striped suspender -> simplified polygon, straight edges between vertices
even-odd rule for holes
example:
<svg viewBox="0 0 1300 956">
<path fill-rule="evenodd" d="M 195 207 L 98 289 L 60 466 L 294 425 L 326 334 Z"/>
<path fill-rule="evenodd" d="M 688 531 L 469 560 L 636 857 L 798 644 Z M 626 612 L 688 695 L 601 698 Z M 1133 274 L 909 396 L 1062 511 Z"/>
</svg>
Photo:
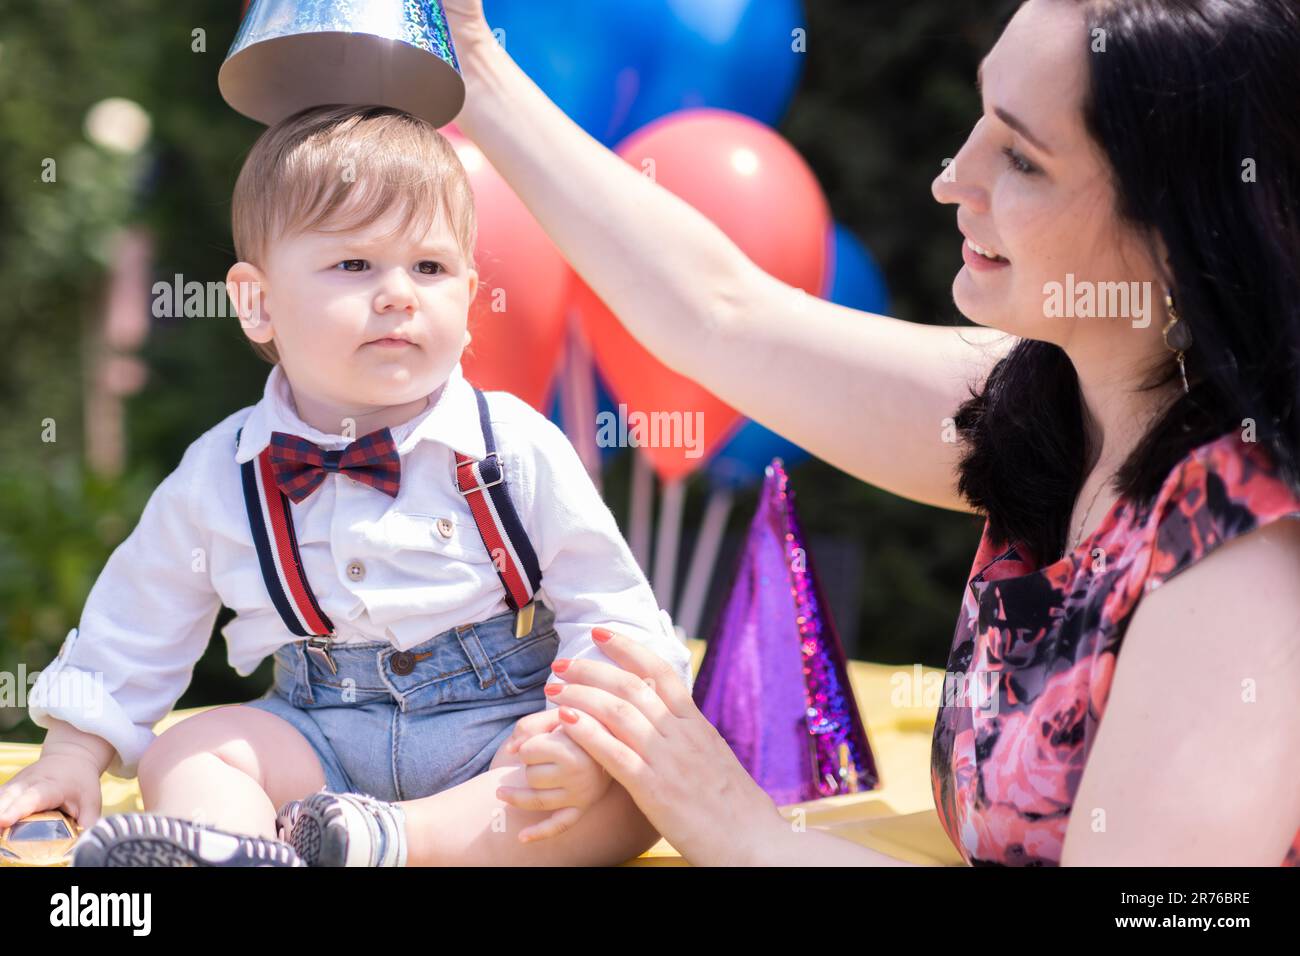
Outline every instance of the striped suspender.
<svg viewBox="0 0 1300 956">
<path fill-rule="evenodd" d="M 470 508 L 483 541 L 505 588 L 508 604 L 516 611 L 527 608 L 520 616 L 516 633 L 531 630 L 532 601 L 542 579 L 537 558 L 504 484 L 505 476 L 495 449 L 488 408 L 484 394 L 475 388 L 486 452 L 485 458 L 480 461 L 456 452 L 456 484 Z"/>
<path fill-rule="evenodd" d="M 273 604 L 289 630 L 300 637 L 330 635 L 334 630 L 333 624 L 320 608 L 303 570 L 288 497 L 275 484 L 269 446 L 256 457 L 242 464 L 242 481 L 245 501 L 260 568 Z"/>
<path fill-rule="evenodd" d="M 321 609 L 303 571 L 292 517 L 291 502 L 275 483 L 268 446 L 257 457 L 241 464 L 243 492 L 254 543 L 262 575 L 273 604 L 290 633 L 309 639 L 313 649 L 324 646 L 318 639 L 334 634 L 334 625 Z M 480 462 L 456 451 L 455 479 L 459 492 L 464 496 L 506 591 L 507 602 L 517 613 L 516 637 L 532 631 L 533 599 L 542 579 L 538 560 L 505 486 L 505 475 L 495 448 L 485 394 L 474 388 L 487 455 Z"/>
</svg>

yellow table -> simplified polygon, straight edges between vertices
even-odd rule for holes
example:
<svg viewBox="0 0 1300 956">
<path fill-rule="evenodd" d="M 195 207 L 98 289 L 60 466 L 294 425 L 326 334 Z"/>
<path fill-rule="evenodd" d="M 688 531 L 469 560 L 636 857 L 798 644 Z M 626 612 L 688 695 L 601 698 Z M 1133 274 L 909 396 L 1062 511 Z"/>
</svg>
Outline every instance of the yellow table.
<svg viewBox="0 0 1300 956">
<path fill-rule="evenodd" d="M 910 701 L 917 674 L 930 676 L 924 687 L 942 675 L 933 669 L 850 661 L 850 678 L 882 781 L 876 790 L 801 803 L 781 808 L 791 818 L 797 809 L 803 809 L 807 826 L 827 829 L 841 837 L 913 863 L 925 865 L 962 865 L 962 860 L 943 831 L 934 810 L 929 778 L 930 742 L 936 708 L 896 702 L 895 684 L 904 679 Z M 137 778 L 128 780 L 105 774 L 101 781 L 104 814 L 142 810 Z M 0 784 L 39 756 L 38 745 L 0 743 Z M 662 840 L 628 865 L 686 865 L 673 848 Z M 156 734 L 209 707 L 175 710 L 155 726 Z M 689 641 L 696 671 L 703 654 L 704 641 Z"/>
</svg>

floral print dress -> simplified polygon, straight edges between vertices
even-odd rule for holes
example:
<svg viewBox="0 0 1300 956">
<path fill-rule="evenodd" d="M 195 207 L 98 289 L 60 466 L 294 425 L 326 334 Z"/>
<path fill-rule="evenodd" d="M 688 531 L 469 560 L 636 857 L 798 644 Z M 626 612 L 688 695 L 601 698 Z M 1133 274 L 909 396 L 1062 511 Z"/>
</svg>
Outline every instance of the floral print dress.
<svg viewBox="0 0 1300 956">
<path fill-rule="evenodd" d="M 972 568 L 947 665 L 948 681 L 933 735 L 931 778 L 936 807 L 949 838 L 970 865 L 1058 865 L 1075 793 L 1106 704 L 1118 651 L 1139 598 L 1228 540 L 1282 517 L 1300 518 L 1300 499 L 1278 475 L 1265 445 L 1246 441 L 1234 430 L 1195 449 L 1173 469 L 1150 507 L 1143 512 L 1121 497 L 1094 532 L 1073 553 L 1041 568 L 1024 549 L 991 539 L 987 522 Z M 1300 836 L 1298 832 L 1281 865 L 1300 866 Z"/>
</svg>

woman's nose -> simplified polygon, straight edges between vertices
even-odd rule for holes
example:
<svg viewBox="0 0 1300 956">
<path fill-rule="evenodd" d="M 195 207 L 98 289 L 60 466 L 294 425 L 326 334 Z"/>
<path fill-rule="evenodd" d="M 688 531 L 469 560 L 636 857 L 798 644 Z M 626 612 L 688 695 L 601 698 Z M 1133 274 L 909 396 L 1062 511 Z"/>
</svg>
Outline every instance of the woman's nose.
<svg viewBox="0 0 1300 956">
<path fill-rule="evenodd" d="M 988 190 L 972 176 L 974 164 L 970 162 L 961 163 L 958 158 L 947 162 L 943 170 L 932 182 L 932 193 L 937 202 L 944 204 L 966 205 L 974 212 L 988 212 Z"/>
<path fill-rule="evenodd" d="M 968 205 L 975 212 L 987 212 L 989 194 L 985 184 L 985 171 L 977 157 L 977 150 L 972 148 L 976 143 L 976 132 L 972 133 L 955 157 L 943 160 L 943 168 L 932 182 L 932 194 L 937 202 L 944 204 Z"/>
</svg>

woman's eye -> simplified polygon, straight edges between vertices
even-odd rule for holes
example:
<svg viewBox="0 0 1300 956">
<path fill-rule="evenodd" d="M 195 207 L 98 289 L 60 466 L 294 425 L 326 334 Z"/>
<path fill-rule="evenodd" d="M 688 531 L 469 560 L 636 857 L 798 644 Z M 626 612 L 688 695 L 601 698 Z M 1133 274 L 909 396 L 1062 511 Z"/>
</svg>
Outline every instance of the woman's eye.
<svg viewBox="0 0 1300 956">
<path fill-rule="evenodd" d="M 354 272 L 363 271 L 367 260 L 359 259 L 343 260 L 335 265 L 343 267 L 343 271 L 352 271 Z M 352 266 L 356 266 L 354 269 Z"/>
<path fill-rule="evenodd" d="M 441 264 L 437 262 L 429 260 L 425 260 L 418 263 L 418 268 L 423 274 L 434 275 L 440 274 L 444 270 Z"/>
<path fill-rule="evenodd" d="M 1018 172 L 1025 174 L 1031 174 L 1037 172 L 1037 168 L 1027 161 L 1027 160 L 1011 147 L 1003 147 L 1002 152 L 1007 159 L 1010 167 Z"/>
</svg>

